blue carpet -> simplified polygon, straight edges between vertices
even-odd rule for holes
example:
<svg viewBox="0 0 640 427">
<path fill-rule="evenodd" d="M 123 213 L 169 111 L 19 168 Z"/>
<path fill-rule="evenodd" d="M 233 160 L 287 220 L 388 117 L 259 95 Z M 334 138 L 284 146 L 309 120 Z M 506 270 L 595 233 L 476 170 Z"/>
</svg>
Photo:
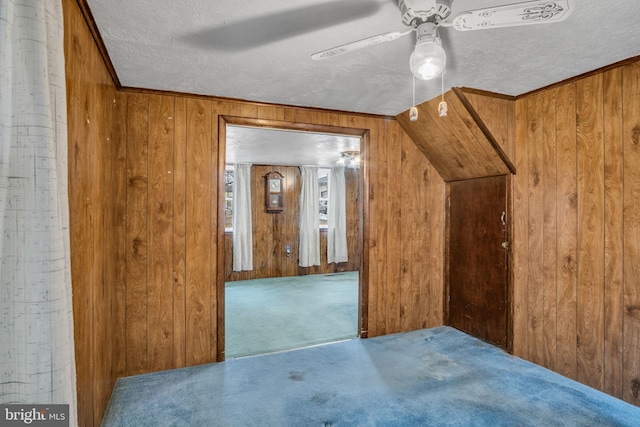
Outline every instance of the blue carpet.
<svg viewBox="0 0 640 427">
<path fill-rule="evenodd" d="M 297 350 L 229 360 L 225 362 L 119 379 L 103 420 L 105 426 L 370 426 L 640 426 L 640 408 L 631 405 L 508 354 L 493 346 L 448 327 L 428 329 L 361 340 L 357 339 Z"/>
<path fill-rule="evenodd" d="M 225 359 L 229 358 L 286 350 L 357 337 L 358 291 L 358 271 L 329 274 L 321 274 L 276 278 L 259 279 L 229 282 L 225 284 Z"/>
</svg>

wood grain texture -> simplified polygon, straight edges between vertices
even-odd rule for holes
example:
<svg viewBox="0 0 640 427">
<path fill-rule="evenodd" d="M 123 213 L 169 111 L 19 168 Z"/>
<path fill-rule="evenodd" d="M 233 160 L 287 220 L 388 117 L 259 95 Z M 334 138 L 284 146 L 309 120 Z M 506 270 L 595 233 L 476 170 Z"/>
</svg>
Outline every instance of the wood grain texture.
<svg viewBox="0 0 640 427">
<path fill-rule="evenodd" d="M 577 82 L 578 94 L 576 105 L 577 109 L 577 163 L 578 185 L 578 256 L 579 260 L 578 273 L 578 291 L 577 296 L 580 308 L 578 312 L 578 380 L 598 389 L 602 389 L 604 382 L 603 340 L 604 336 L 604 188 L 604 155 L 602 123 L 603 119 L 602 75 L 597 75 Z"/>
<path fill-rule="evenodd" d="M 411 233 L 415 232 L 420 228 L 401 227 L 400 232 L 400 280 L 399 311 L 401 328 L 405 330 L 417 329 L 417 326 L 411 324 L 412 319 L 417 319 L 411 315 L 413 310 L 419 310 L 419 306 L 415 305 L 414 301 L 419 301 L 421 292 L 418 286 L 420 282 L 413 279 L 412 271 L 419 275 L 420 267 L 413 264 L 418 248 L 410 238 Z M 413 217 L 416 211 L 416 207 L 414 201 L 420 198 L 421 192 L 415 190 L 423 186 L 414 186 L 411 181 L 413 172 L 416 168 L 413 156 L 414 156 L 415 145 L 403 138 L 401 142 L 400 152 L 401 160 L 406 167 L 402 169 L 400 177 L 401 186 L 399 192 L 401 203 L 405 208 L 403 214 L 409 217 Z"/>
<path fill-rule="evenodd" d="M 162 366 L 177 367 L 219 360 L 221 318 L 220 249 L 217 216 L 219 209 L 219 154 L 225 149 L 218 124 L 221 117 L 297 123 L 300 129 L 335 125 L 363 136 L 362 197 L 362 278 L 360 314 L 363 337 L 439 325 L 443 319 L 444 203 L 443 178 L 485 174 L 498 164 L 484 141 L 477 147 L 481 127 L 470 130 L 469 111 L 453 113 L 446 123 L 434 113 L 438 100 L 419 106 L 424 122 L 410 123 L 404 112 L 396 121 L 372 116 L 216 99 L 193 95 L 163 94 L 160 104 L 173 103 L 172 194 L 164 177 L 152 166 L 145 182 L 139 178 L 142 163 L 129 170 L 127 166 L 147 155 L 153 165 L 169 162 L 168 147 L 154 147 L 150 134 L 162 135 L 168 115 L 152 113 L 146 131 L 139 104 L 159 97 L 157 92 L 129 89 L 118 93 L 75 0 L 63 0 L 68 99 L 71 244 L 79 414 L 80 426 L 99 425 L 115 380 L 129 371 L 142 372 Z M 536 93 L 513 100 L 484 94 L 465 95 L 500 148 L 515 165 L 513 202 L 514 208 L 514 354 L 530 359 L 551 360 L 555 317 L 556 371 L 616 395 L 621 389 L 623 399 L 640 406 L 640 288 L 637 282 L 640 254 L 640 142 L 640 66 L 628 62 L 617 71 L 591 75 L 602 82 L 576 80 L 555 87 L 543 98 L 550 109 L 555 105 L 555 124 L 550 124 L 550 111 L 537 106 Z M 167 230 L 153 219 L 167 218 L 153 209 L 154 200 L 171 200 L 171 248 L 166 247 Z M 145 327 L 151 306 L 173 318 L 169 336 L 163 336 L 167 325 Z M 167 278 L 164 267 L 154 271 L 150 259 L 171 261 L 171 295 L 158 282 Z M 528 138 L 533 121 L 541 124 L 543 151 L 537 151 L 538 137 Z M 543 160 L 553 158 L 546 138 L 556 134 L 556 165 Z M 151 190 L 146 209 L 136 195 L 146 198 L 140 185 Z M 547 250 L 554 240 L 557 246 L 555 261 Z M 459 139 L 473 141 L 472 148 L 458 146 Z M 557 295 L 555 311 L 548 298 L 554 290 Z M 555 204 L 557 222 L 554 226 L 549 207 Z M 544 330 L 529 328 L 534 319 Z M 543 177 L 534 187 L 536 172 Z M 542 342 L 543 354 L 535 349 Z M 549 183 L 556 182 L 555 195 Z"/>
<path fill-rule="evenodd" d="M 212 361 L 211 354 L 211 320 L 211 292 L 212 280 L 211 251 L 211 176 L 216 165 L 211 165 L 211 105 L 209 101 L 190 99 L 187 103 L 187 168 L 186 213 L 186 270 L 185 293 L 186 305 L 185 344 L 186 366 L 196 365 Z"/>
<path fill-rule="evenodd" d="M 378 207 L 378 214 L 379 220 L 376 225 L 375 232 L 375 237 L 379 250 L 384 253 L 387 260 L 391 259 L 396 256 L 388 250 L 388 231 L 390 227 L 389 207 L 388 200 L 390 193 L 390 188 L 389 181 L 390 177 L 388 161 L 389 157 L 389 150 L 391 146 L 388 125 L 383 122 L 379 122 L 376 130 L 380 133 L 380 139 L 381 143 L 378 148 L 380 154 L 377 157 L 377 173 L 375 179 L 376 186 L 374 190 Z M 377 293 L 376 306 L 377 319 L 376 328 L 377 334 L 386 334 L 392 329 L 395 307 L 391 305 L 386 305 L 386 300 L 393 291 L 389 286 L 382 286 L 382 284 L 388 282 L 389 262 L 377 263 L 377 273 L 375 277 L 377 287 L 380 291 Z"/>
<path fill-rule="evenodd" d="M 116 378 L 124 375 L 125 348 L 124 285 L 125 229 L 126 183 L 125 170 L 126 148 L 126 128 L 121 126 L 126 115 L 126 98 L 118 93 L 77 4 L 74 0 L 63 0 L 65 65 L 66 70 L 69 184 L 70 233 L 78 412 L 78 423 L 82 426 L 99 426 Z"/>
<path fill-rule="evenodd" d="M 508 158 L 512 160 L 515 159 L 514 143 L 515 119 L 515 101 L 513 98 L 496 96 L 495 94 L 474 90 L 463 89 L 461 91 L 486 125 L 489 131 Z"/>
<path fill-rule="evenodd" d="M 624 253 L 623 314 L 623 398 L 627 401 L 640 406 L 640 284 L 637 280 L 640 276 L 640 167 L 640 99 L 640 63 L 624 66 L 622 79 L 623 97 L 624 179 L 624 244 L 623 249 Z"/>
<path fill-rule="evenodd" d="M 439 98 L 429 101 L 418 106 L 418 120 L 413 122 L 409 120 L 408 112 L 397 115 L 396 120 L 430 161 L 444 180 L 448 181 L 507 174 L 512 172 L 510 162 L 488 132 L 482 121 L 478 119 L 476 112 L 469 108 L 470 104 L 464 99 L 462 94 L 449 91 L 444 95 L 449 107 L 447 117 L 439 117 L 438 110 Z"/>
<path fill-rule="evenodd" d="M 544 364 L 544 272 L 544 248 L 543 243 L 544 223 L 544 161 L 543 154 L 544 148 L 543 117 L 543 94 L 537 94 L 528 105 L 528 117 L 536 117 L 529 121 L 527 134 L 528 168 L 527 186 L 528 190 L 528 259 L 527 295 L 528 303 L 528 338 L 529 342 L 528 359 L 540 365 Z"/>
<path fill-rule="evenodd" d="M 557 360 L 557 348 L 556 344 L 557 332 L 557 270 L 555 262 L 557 258 L 557 167 L 557 136 L 556 113 L 556 94 L 553 90 L 543 93 L 543 171 L 543 223 L 542 227 L 543 251 L 543 314 L 542 318 L 544 323 L 543 328 L 543 366 L 555 371 Z"/>
<path fill-rule="evenodd" d="M 426 306 L 428 313 L 428 319 L 426 324 L 423 323 L 421 327 L 434 327 L 443 323 L 444 315 L 445 261 L 444 257 L 445 251 L 445 197 L 444 182 L 437 172 L 425 159 L 418 156 L 419 160 L 418 169 L 423 171 L 422 183 L 424 187 L 422 191 L 425 202 L 423 206 L 427 206 L 427 221 L 428 227 L 421 227 L 418 233 L 421 242 L 431 242 L 427 245 L 421 244 L 421 248 L 425 250 L 426 254 L 418 259 L 429 259 L 428 263 L 421 262 L 423 271 L 427 267 L 429 279 L 424 290 L 430 297 Z M 416 218 L 419 218 L 422 207 L 417 210 Z"/>
<path fill-rule="evenodd" d="M 507 176 L 498 176 L 449 182 L 449 250 L 448 285 L 449 299 L 448 324 L 496 345 L 507 348 L 507 318 L 508 294 L 506 252 L 502 245 L 507 240 L 506 225 L 501 220 L 507 212 Z"/>
<path fill-rule="evenodd" d="M 174 330 L 173 307 L 164 302 L 173 300 L 173 201 L 174 117 L 175 111 L 173 98 L 165 96 L 150 96 L 149 101 L 149 121 L 158 125 L 149 129 L 148 169 L 149 173 L 148 202 L 149 217 L 148 222 L 149 246 L 147 299 L 148 303 L 148 323 L 155 326 L 149 331 L 149 370 L 154 371 L 164 370 L 173 367 L 173 334 Z"/>
<path fill-rule="evenodd" d="M 604 374 L 604 392 L 622 399 L 623 377 L 623 337 L 620 333 L 623 328 L 623 275 L 624 233 L 623 193 L 624 189 L 623 144 L 622 68 L 605 72 L 603 85 L 604 99 L 604 192 L 605 201 L 604 248 L 605 252 L 604 279 Z"/>
<path fill-rule="evenodd" d="M 143 158 L 147 158 L 149 175 L 144 194 L 131 193 L 126 208 L 131 212 L 139 212 L 140 225 L 130 224 L 129 231 L 148 229 L 148 261 L 136 263 L 127 260 L 126 293 L 131 323 L 127 323 L 128 367 L 148 371 L 211 362 L 224 358 L 224 295 L 219 268 L 230 248 L 217 222 L 221 205 L 218 193 L 224 143 L 219 139 L 226 119 L 233 118 L 235 124 L 270 126 L 286 124 L 300 130 L 316 131 L 336 125 L 342 133 L 363 136 L 361 178 L 353 174 L 346 177 L 349 187 L 349 243 L 368 250 L 353 257 L 362 278 L 360 313 L 362 335 L 372 336 L 442 323 L 443 233 L 424 229 L 442 226 L 443 180 L 394 120 L 283 107 L 272 107 L 198 97 L 158 95 L 127 90 L 127 143 L 132 151 L 130 176 L 139 176 Z M 283 247 L 288 241 L 294 251 L 291 258 L 295 260 L 295 238 L 285 237 L 297 233 L 297 203 L 288 199 L 285 213 L 263 214 L 264 180 L 256 178 L 253 189 L 261 209 L 254 210 L 254 222 L 262 221 L 266 226 L 255 235 L 255 244 L 265 249 L 275 264 L 259 261 L 260 267 L 272 274 L 283 274 L 286 262 Z M 286 184 L 300 190 L 296 168 L 282 168 Z M 411 257 L 421 262 L 403 262 L 403 246 L 406 242 L 419 250 Z M 292 275 L 322 272 L 315 268 L 301 269 L 293 262 Z M 403 197 L 404 185 L 396 177 L 402 177 L 414 190 Z M 407 292 L 411 297 L 411 310 L 401 308 Z M 274 167 L 256 166 L 257 178 Z M 286 122 L 287 118 L 312 122 Z M 403 156 L 402 146 L 412 154 Z M 143 203 L 147 207 L 144 214 L 140 211 Z M 148 329 L 141 327 L 146 319 Z M 425 266 L 425 259 L 434 265 Z M 168 279 L 169 289 L 163 284 Z"/>
<path fill-rule="evenodd" d="M 299 199 L 301 188 L 300 172 L 298 167 L 259 165 L 253 165 L 251 169 L 252 205 L 252 224 L 254 232 L 253 247 L 254 269 L 249 271 L 232 271 L 233 261 L 233 237 L 232 232 L 225 233 L 225 281 L 232 281 L 274 277 L 284 277 L 309 274 L 327 274 L 342 271 L 357 271 L 360 267 L 361 259 L 360 216 L 359 169 L 345 169 L 347 228 L 348 262 L 327 264 L 327 229 L 320 229 L 321 251 L 321 265 L 307 268 L 298 267 L 299 217 Z M 265 211 L 265 175 L 273 170 L 284 175 L 283 185 L 284 211 L 276 213 L 270 213 Z M 288 245 L 292 251 L 287 257 L 285 249 Z"/>
<path fill-rule="evenodd" d="M 401 292 L 402 241 L 397 236 L 401 236 L 402 220 L 402 179 L 397 179 L 401 174 L 402 167 L 401 135 L 403 131 L 398 127 L 389 127 L 388 132 L 389 138 L 387 143 L 388 147 L 388 185 L 387 204 L 389 223 L 387 239 L 388 263 L 387 284 L 387 294 L 386 301 L 391 310 L 387 313 L 388 327 L 392 330 L 401 330 L 400 296 Z"/>
<path fill-rule="evenodd" d="M 187 104 L 184 98 L 175 98 L 174 122 L 173 177 L 173 191 L 172 196 L 173 222 L 172 226 L 173 234 L 172 246 L 173 250 L 172 256 L 173 274 L 172 280 L 173 292 L 173 300 L 165 302 L 173 308 L 172 316 L 173 320 L 173 368 L 180 368 L 186 366 L 186 348 L 184 344 L 186 339 L 186 224 L 186 193 L 187 171 Z"/>
<path fill-rule="evenodd" d="M 126 169 L 127 183 L 126 233 L 127 249 L 125 260 L 126 285 L 125 302 L 126 345 L 126 374 L 133 375 L 148 372 L 148 294 L 147 290 L 148 280 L 148 223 L 149 219 L 148 204 L 148 143 L 149 121 L 149 101 L 147 95 L 134 95 L 128 97 L 127 134 L 127 165 Z"/>
<path fill-rule="evenodd" d="M 513 351 L 516 356 L 528 358 L 529 347 L 528 276 L 529 259 L 528 243 L 529 200 L 528 196 L 529 156 L 527 141 L 529 116 L 527 100 L 518 100 L 515 104 L 515 120 L 519 125 L 516 131 L 516 136 L 514 152 L 514 162 L 518 172 L 515 176 L 513 182 L 513 213 L 512 217 L 513 227 L 513 281 Z"/>
<path fill-rule="evenodd" d="M 615 68 L 520 98 L 516 102 L 516 164 L 518 171 L 514 178 L 514 218 L 515 222 L 514 251 L 514 353 L 543 365 L 552 360 L 551 344 L 556 346 L 554 370 L 637 405 L 640 390 L 639 365 L 638 284 L 638 229 L 640 206 L 638 131 L 640 98 L 638 62 Z M 556 140 L 554 159 L 549 138 Z M 555 310 L 548 298 L 555 298 Z M 529 168 L 523 177 L 524 164 Z M 552 212 L 555 205 L 555 225 Z M 544 224 L 540 232 L 540 217 Z M 525 318 L 529 328 L 523 328 Z M 541 345 L 545 353 L 538 352 Z"/>
<path fill-rule="evenodd" d="M 89 85 L 82 84 L 87 80 L 87 74 L 94 71 L 89 59 L 91 54 L 91 46 L 86 39 L 91 36 L 83 28 L 82 17 L 74 2 L 63 2 L 65 37 L 65 56 L 71 58 L 65 62 L 67 79 L 67 105 L 69 137 L 68 143 L 69 157 L 69 177 L 75 177 L 79 179 L 69 179 L 69 206 L 71 265 L 71 273 L 74 286 L 73 292 L 74 326 L 79 324 L 84 326 L 74 328 L 75 354 L 76 360 L 78 419 L 80 425 L 94 425 L 94 420 L 97 416 L 93 407 L 98 401 L 94 388 L 97 379 L 95 375 L 96 356 L 94 352 L 93 337 L 93 299 L 96 278 L 92 273 L 92 243 L 93 226 L 91 219 L 91 190 L 96 179 L 92 172 L 96 170 L 89 148 L 82 142 L 90 137 L 90 130 L 88 125 L 92 119 L 97 120 L 93 111 L 87 111 L 89 106 Z"/>
<path fill-rule="evenodd" d="M 556 99 L 557 149 L 557 185 L 556 194 L 558 198 L 557 223 L 557 258 L 556 263 L 558 285 L 557 290 L 557 358 L 556 371 L 572 379 L 577 379 L 577 304 L 576 300 L 577 284 L 577 185 L 576 162 L 576 119 L 575 115 L 576 107 L 576 84 L 570 84 L 557 89 Z"/>
</svg>

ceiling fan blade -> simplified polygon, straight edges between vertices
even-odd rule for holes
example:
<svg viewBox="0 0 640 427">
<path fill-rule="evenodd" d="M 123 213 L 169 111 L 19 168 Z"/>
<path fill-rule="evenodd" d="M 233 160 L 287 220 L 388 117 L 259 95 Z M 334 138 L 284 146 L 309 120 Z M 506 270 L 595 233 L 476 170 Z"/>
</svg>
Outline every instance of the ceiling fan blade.
<svg viewBox="0 0 640 427">
<path fill-rule="evenodd" d="M 356 41 L 315 53 L 311 57 L 312 59 L 317 60 L 325 59 L 370 46 L 395 40 L 414 31 L 413 29 L 403 32 L 389 32 Z"/>
<path fill-rule="evenodd" d="M 575 0 L 565 0 L 549 1 L 537 0 L 528 2 L 485 8 L 463 12 L 457 15 L 453 20 L 451 26 L 460 31 L 467 31 L 483 29 L 508 27 L 535 24 L 559 22 L 565 20 L 573 11 L 575 7 Z"/>
<path fill-rule="evenodd" d="M 383 1 L 361 0 L 331 0 L 316 4 L 281 10 L 268 14 L 253 16 L 249 10 L 243 11 L 251 16 L 245 19 L 227 23 L 214 27 L 207 27 L 187 32 L 181 36 L 182 41 L 188 44 L 199 48 L 220 50 L 231 52 L 238 52 L 262 46 L 289 38 L 373 15 L 380 10 L 383 5 Z M 238 6 L 241 10 L 246 6 Z M 303 2 L 289 2 L 293 3 L 305 3 Z"/>
</svg>

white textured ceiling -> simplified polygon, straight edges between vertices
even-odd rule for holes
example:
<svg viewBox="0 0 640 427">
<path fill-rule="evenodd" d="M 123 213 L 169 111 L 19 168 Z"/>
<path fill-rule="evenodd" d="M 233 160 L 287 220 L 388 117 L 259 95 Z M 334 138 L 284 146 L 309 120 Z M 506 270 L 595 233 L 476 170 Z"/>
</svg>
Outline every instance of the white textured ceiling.
<svg viewBox="0 0 640 427">
<path fill-rule="evenodd" d="M 395 0 L 87 0 L 122 86 L 220 96 L 254 101 L 387 115 L 396 115 L 412 106 L 412 82 L 408 60 L 414 41 L 411 35 L 395 41 L 322 61 L 310 60 L 311 53 L 388 31 L 405 30 Z M 445 87 L 469 87 L 509 95 L 518 95 L 640 54 L 640 0 L 576 0 L 576 11 L 561 23 L 466 32 L 444 27 L 440 31 L 448 57 Z M 453 0 L 452 16 L 464 10 L 511 3 L 507 0 Z M 420 103 L 440 95 L 440 80 L 418 83 L 416 101 Z"/>
<path fill-rule="evenodd" d="M 227 125 L 226 134 L 226 163 L 243 163 L 294 166 L 303 165 L 327 167 L 335 166 L 341 157 L 342 152 L 360 150 L 360 138 L 351 136 L 262 128 Z"/>
<path fill-rule="evenodd" d="M 414 41 L 413 36 L 321 61 L 311 60 L 311 53 L 385 32 L 406 30 L 394 0 L 87 0 L 122 86 L 217 96 L 261 102 L 395 116 L 412 106 L 412 80 L 408 60 Z M 440 32 L 447 55 L 447 70 L 443 88 L 467 87 L 509 95 L 519 95 L 640 54 L 640 0 L 575 0 L 576 9 L 568 19 L 559 23 L 457 33 L 453 28 L 441 28 Z M 233 133 L 227 136 L 227 154 L 230 161 L 239 156 L 252 163 L 264 163 L 269 150 L 256 146 L 254 152 L 262 155 L 247 159 L 250 141 L 264 141 L 266 136 L 279 135 L 263 130 L 259 135 L 238 133 L 234 136 L 245 144 L 235 144 Z M 507 4 L 510 0 L 453 0 L 452 17 L 464 10 Z M 438 81 L 416 82 L 416 100 L 418 104 L 439 96 L 442 82 Z M 298 164 L 312 163 L 299 147 L 312 146 L 296 142 L 288 145 L 278 154 L 271 153 L 271 157 L 299 156 Z M 342 150 L 339 138 L 333 140 L 336 152 Z M 304 134 L 296 133 L 297 138 L 309 138 Z M 323 159 L 318 151 L 313 158 Z"/>
</svg>

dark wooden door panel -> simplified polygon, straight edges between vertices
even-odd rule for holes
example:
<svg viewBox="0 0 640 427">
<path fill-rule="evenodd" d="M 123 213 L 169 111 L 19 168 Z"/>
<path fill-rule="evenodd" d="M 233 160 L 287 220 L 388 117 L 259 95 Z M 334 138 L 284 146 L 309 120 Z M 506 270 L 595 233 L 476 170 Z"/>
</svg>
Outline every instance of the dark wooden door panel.
<svg viewBox="0 0 640 427">
<path fill-rule="evenodd" d="M 507 252 L 502 243 L 507 241 L 506 230 L 506 176 L 499 176 L 451 182 L 450 189 L 449 298 L 449 321 L 452 326 L 500 346 L 507 347 Z"/>
</svg>

